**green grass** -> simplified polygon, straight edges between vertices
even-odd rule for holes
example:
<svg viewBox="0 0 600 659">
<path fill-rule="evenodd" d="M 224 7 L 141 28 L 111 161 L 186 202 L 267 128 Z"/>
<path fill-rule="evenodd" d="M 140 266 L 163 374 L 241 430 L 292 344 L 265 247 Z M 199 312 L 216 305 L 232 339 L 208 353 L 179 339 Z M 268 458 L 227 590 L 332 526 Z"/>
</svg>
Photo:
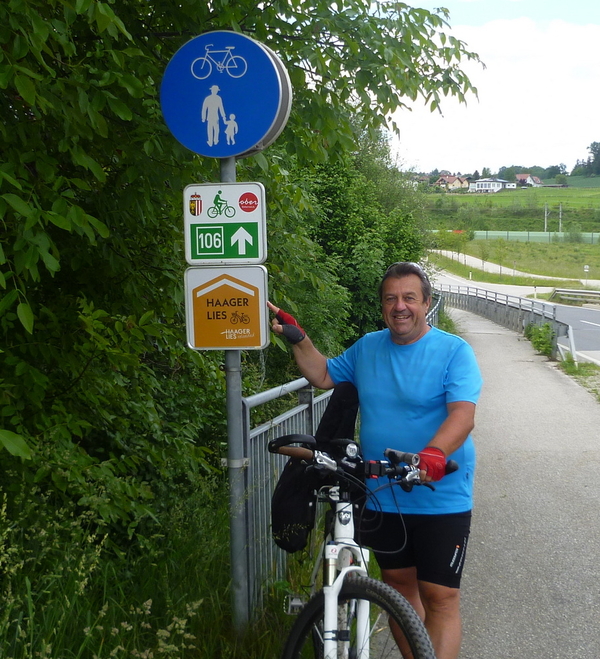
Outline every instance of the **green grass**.
<svg viewBox="0 0 600 659">
<path fill-rule="evenodd" d="M 560 226 L 565 232 L 574 229 L 589 232 L 600 232 L 600 187 L 584 187 L 581 181 L 582 187 L 554 188 L 534 188 L 507 190 L 492 194 L 477 194 L 473 193 L 455 194 L 425 194 L 425 205 L 433 227 L 438 228 L 478 230 L 543 231 L 546 224 L 549 231 L 558 231 Z M 546 223 L 545 217 L 546 206 L 549 212 Z"/>
<path fill-rule="evenodd" d="M 568 177 L 567 183 L 570 188 L 600 188 L 600 177 L 596 176 L 589 177 L 579 176 L 573 177 Z M 553 184 L 553 181 L 544 181 L 545 184 Z"/>
<path fill-rule="evenodd" d="M 456 261 L 438 254 L 429 253 L 428 260 L 432 263 L 441 268 L 466 279 L 470 278 L 472 273 L 474 282 L 507 284 L 523 286 L 555 287 L 566 288 L 577 288 L 582 287 L 578 281 L 570 280 L 549 280 L 530 277 L 511 276 L 511 269 L 507 268 L 505 274 L 500 275 L 480 270 L 476 270 L 472 267 L 461 264 Z"/>
<path fill-rule="evenodd" d="M 580 187 L 556 188 L 531 188 L 512 190 L 506 190 L 497 193 L 484 195 L 471 193 L 458 196 L 460 203 L 470 204 L 484 208 L 497 207 L 514 207 L 518 209 L 525 209 L 533 207 L 543 207 L 545 203 L 557 208 L 559 204 L 563 203 L 563 210 L 570 208 L 600 208 L 600 187 Z"/>
<path fill-rule="evenodd" d="M 581 362 L 577 365 L 569 354 L 567 358 L 559 363 L 559 367 L 568 375 L 572 377 L 589 391 L 600 401 L 600 366 L 591 363 Z"/>
<path fill-rule="evenodd" d="M 486 254 L 485 260 L 494 263 L 501 263 L 510 272 L 513 268 L 522 272 L 578 280 L 585 280 L 584 264 L 589 266 L 588 279 L 600 279 L 600 245 L 594 245 L 579 243 L 531 243 L 493 240 L 487 241 L 475 240 L 466 243 L 464 249 L 467 254 L 480 259 Z M 555 282 L 548 284 L 560 287 L 565 287 Z M 504 252 L 501 256 L 500 251 Z"/>
</svg>

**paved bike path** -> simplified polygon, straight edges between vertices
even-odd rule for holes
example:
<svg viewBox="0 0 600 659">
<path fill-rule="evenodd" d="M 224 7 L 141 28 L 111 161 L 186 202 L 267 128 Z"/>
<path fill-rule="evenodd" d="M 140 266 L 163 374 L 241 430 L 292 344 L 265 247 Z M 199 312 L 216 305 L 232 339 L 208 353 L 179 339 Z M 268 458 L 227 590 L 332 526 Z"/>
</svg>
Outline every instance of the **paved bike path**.
<svg viewBox="0 0 600 659">
<path fill-rule="evenodd" d="M 484 378 L 484 387 L 477 412 L 474 436 L 478 454 L 473 525 L 462 588 L 464 637 L 460 659 L 598 659 L 600 655 L 600 402 L 535 351 L 524 337 L 469 312 L 449 309 L 463 336 L 474 347 Z"/>
</svg>

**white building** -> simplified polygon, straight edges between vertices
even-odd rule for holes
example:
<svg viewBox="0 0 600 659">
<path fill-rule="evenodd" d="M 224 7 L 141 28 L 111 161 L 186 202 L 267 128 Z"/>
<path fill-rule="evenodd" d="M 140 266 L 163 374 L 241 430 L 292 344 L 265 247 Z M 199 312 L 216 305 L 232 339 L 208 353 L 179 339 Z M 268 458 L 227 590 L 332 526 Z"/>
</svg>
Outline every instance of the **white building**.
<svg viewBox="0 0 600 659">
<path fill-rule="evenodd" d="M 475 183 L 471 183 L 469 187 L 469 192 L 488 193 L 492 193 L 500 191 L 504 189 L 516 189 L 516 183 L 496 178 L 486 178 L 477 180 Z"/>
</svg>

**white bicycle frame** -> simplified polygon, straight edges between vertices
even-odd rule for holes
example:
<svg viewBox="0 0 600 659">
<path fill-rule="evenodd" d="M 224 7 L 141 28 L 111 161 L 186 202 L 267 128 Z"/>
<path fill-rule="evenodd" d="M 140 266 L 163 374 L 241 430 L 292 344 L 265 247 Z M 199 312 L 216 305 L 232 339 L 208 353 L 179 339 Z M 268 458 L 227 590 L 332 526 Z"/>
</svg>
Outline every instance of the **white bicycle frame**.
<svg viewBox="0 0 600 659">
<path fill-rule="evenodd" d="M 338 629 L 338 598 L 346 576 L 353 571 L 363 576 L 368 576 L 369 550 L 358 545 L 354 540 L 354 527 L 353 504 L 348 501 L 340 501 L 338 485 L 329 489 L 328 498 L 335 502 L 335 518 L 333 539 L 325 543 L 323 554 L 325 562 L 325 583 L 323 587 L 324 599 L 324 628 L 323 633 L 324 659 L 337 659 L 348 656 L 348 639 L 339 638 Z M 359 651 L 357 659 L 369 659 L 370 606 L 368 601 L 357 600 L 356 622 L 357 644 Z M 338 643 L 344 643 L 346 647 L 338 651 Z M 315 571 L 320 566 L 318 562 Z"/>
</svg>

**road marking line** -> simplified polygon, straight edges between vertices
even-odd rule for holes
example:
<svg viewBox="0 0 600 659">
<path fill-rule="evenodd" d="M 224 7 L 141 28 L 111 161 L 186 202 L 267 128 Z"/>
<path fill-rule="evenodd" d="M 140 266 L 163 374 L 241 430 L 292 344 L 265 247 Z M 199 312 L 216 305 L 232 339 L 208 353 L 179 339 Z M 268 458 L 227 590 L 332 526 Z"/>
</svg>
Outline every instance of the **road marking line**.
<svg viewBox="0 0 600 659">
<path fill-rule="evenodd" d="M 582 320 L 579 322 L 592 325 L 599 327 L 600 327 L 600 323 L 596 323 L 589 321 Z"/>
</svg>

